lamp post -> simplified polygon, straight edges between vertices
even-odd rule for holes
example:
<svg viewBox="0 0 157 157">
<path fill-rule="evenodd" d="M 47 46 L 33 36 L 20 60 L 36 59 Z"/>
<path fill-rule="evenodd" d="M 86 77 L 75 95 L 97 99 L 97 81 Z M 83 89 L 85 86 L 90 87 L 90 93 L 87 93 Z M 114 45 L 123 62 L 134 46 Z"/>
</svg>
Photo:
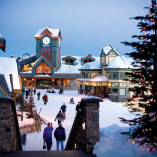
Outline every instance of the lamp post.
<svg viewBox="0 0 157 157">
<path fill-rule="evenodd" d="M 24 53 L 22 57 L 22 65 L 21 63 L 22 67 L 22 73 L 21 77 L 22 87 L 21 100 L 21 121 L 23 121 L 23 95 L 24 97 L 23 88 L 23 66 L 24 66 L 23 62 L 24 58 L 29 57 L 31 57 L 29 53 Z M 32 67 L 32 66 L 30 62 L 28 67 Z"/>
</svg>

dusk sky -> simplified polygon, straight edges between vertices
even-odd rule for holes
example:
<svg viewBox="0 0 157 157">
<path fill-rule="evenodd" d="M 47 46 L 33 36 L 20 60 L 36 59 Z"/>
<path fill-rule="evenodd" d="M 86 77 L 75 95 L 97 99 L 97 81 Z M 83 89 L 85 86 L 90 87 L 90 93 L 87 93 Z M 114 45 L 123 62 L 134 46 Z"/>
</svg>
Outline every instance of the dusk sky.
<svg viewBox="0 0 157 157">
<path fill-rule="evenodd" d="M 103 47 L 110 45 L 114 48 L 117 48 L 121 56 L 132 50 L 132 49 L 123 45 L 119 42 L 126 41 L 132 41 L 131 35 L 139 34 L 139 30 L 136 26 L 138 21 L 133 20 L 129 20 L 129 17 L 140 15 L 144 15 L 148 12 L 143 8 L 149 5 L 148 0 L 0 0 L 0 33 L 6 40 L 6 53 L 3 53 L 0 49 L 0 56 L 10 57 L 12 55 L 16 56 L 21 56 L 25 53 L 35 54 L 36 43 L 34 37 L 38 30 L 44 27 L 48 26 L 54 28 L 60 28 L 63 38 L 61 48 L 61 55 L 64 56 L 64 55 L 83 56 L 88 55 L 88 53 L 92 53 L 93 56 L 99 56 Z"/>
</svg>

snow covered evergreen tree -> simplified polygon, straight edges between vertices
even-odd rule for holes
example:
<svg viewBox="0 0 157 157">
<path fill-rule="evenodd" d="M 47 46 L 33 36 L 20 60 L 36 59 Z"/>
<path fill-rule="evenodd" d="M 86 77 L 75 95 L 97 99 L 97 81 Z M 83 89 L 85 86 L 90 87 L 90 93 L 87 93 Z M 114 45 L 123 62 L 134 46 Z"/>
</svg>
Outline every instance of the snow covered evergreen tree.
<svg viewBox="0 0 157 157">
<path fill-rule="evenodd" d="M 136 40 L 133 42 L 121 42 L 125 44 L 125 45 L 133 47 L 134 51 L 128 54 L 126 54 L 133 58 L 134 62 L 132 63 L 135 68 L 132 73 L 128 73 L 129 79 L 131 84 L 130 91 L 131 95 L 128 102 L 128 106 L 132 107 L 132 112 L 140 111 L 143 114 L 137 114 L 136 118 L 129 120 L 122 118 L 121 119 L 122 122 L 127 123 L 134 128 L 129 132 L 130 138 L 131 143 L 138 143 L 143 146 L 147 147 L 148 151 L 152 150 L 157 149 L 157 4 L 156 0 L 151 0 L 151 5 L 152 6 L 145 8 L 149 10 L 146 16 L 139 16 L 132 18 L 139 21 L 137 27 L 141 30 L 140 35 L 135 35 L 132 37 Z"/>
</svg>

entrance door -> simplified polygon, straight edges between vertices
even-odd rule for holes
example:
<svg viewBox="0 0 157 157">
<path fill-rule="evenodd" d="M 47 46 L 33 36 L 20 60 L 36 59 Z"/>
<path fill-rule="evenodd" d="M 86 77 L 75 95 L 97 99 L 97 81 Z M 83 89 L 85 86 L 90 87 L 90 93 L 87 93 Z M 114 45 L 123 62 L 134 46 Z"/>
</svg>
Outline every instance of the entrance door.
<svg viewBox="0 0 157 157">
<path fill-rule="evenodd" d="M 52 81 L 50 80 L 43 79 L 39 79 L 37 80 L 36 81 L 36 88 L 43 89 L 47 89 L 52 87 Z"/>
</svg>

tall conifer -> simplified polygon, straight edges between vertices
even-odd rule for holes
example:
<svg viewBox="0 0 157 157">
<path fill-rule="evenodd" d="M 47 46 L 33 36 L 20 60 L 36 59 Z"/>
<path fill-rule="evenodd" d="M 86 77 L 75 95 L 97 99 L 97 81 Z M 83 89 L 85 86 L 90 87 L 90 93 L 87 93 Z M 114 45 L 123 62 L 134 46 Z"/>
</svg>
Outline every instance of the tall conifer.
<svg viewBox="0 0 157 157">
<path fill-rule="evenodd" d="M 138 143 L 143 146 L 147 147 L 148 151 L 150 151 L 157 148 L 157 4 L 156 0 L 151 0 L 151 6 L 146 8 L 149 12 L 144 16 L 137 16 L 132 19 L 138 20 L 138 24 L 137 26 L 140 30 L 140 35 L 131 36 L 135 39 L 134 42 L 121 42 L 125 44 L 125 45 L 133 47 L 134 52 L 127 54 L 133 59 L 133 63 L 132 63 L 134 67 L 131 73 L 128 73 L 130 84 L 130 97 L 128 102 L 128 106 L 132 107 L 132 112 L 140 111 L 143 114 L 136 114 L 136 118 L 129 120 L 122 118 L 121 119 L 122 122 L 127 123 L 132 126 L 132 130 L 128 132 L 130 136 L 130 141 L 133 143 Z"/>
</svg>

